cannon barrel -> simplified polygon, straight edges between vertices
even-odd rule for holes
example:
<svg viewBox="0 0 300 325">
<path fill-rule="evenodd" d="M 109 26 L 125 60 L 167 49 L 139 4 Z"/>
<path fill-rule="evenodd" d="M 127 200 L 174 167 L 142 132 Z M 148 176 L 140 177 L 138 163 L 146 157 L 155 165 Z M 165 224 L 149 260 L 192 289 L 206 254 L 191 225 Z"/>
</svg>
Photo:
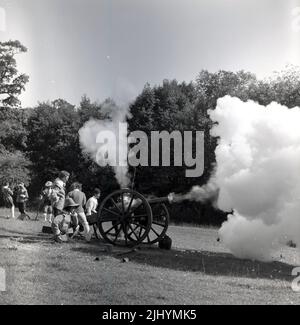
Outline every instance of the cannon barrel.
<svg viewBox="0 0 300 325">
<path fill-rule="evenodd" d="M 165 203 L 169 203 L 171 204 L 177 201 L 178 199 L 174 193 L 170 193 L 168 196 L 164 197 L 157 198 L 153 198 L 147 199 L 149 203 L 150 204 Z"/>
<path fill-rule="evenodd" d="M 148 199 L 146 200 L 150 203 L 148 204 L 164 203 L 171 203 L 171 202 L 168 197 L 160 197 L 158 198 L 154 198 Z"/>
</svg>

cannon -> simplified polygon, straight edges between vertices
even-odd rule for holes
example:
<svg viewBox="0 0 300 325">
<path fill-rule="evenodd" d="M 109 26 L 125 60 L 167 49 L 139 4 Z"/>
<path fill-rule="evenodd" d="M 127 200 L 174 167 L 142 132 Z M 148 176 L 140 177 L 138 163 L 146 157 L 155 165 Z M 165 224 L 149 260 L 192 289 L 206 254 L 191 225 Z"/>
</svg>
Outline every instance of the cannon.
<svg viewBox="0 0 300 325">
<path fill-rule="evenodd" d="M 165 237 L 168 228 L 170 217 L 168 209 L 165 203 L 171 203 L 174 199 L 173 194 L 163 198 L 148 198 L 136 191 L 129 189 L 122 189 L 112 193 L 103 199 L 97 214 L 88 218 L 89 223 L 93 225 L 96 236 L 98 237 L 98 230 L 105 242 L 118 246 L 133 247 L 142 243 L 150 245 L 157 243 Z"/>
</svg>

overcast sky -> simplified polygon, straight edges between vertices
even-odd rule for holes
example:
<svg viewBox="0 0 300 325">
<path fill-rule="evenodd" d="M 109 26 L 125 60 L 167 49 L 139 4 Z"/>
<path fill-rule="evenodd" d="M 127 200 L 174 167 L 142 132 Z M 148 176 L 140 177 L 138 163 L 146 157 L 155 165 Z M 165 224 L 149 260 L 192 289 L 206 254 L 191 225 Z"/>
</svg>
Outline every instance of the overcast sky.
<svg viewBox="0 0 300 325">
<path fill-rule="evenodd" d="M 201 69 L 213 71 L 224 69 L 235 71 L 241 69 L 252 71 L 261 76 L 266 76 L 274 70 L 280 69 L 288 62 L 300 64 L 298 48 L 300 36 L 297 19 L 300 15 L 293 8 L 300 7 L 300 1 L 290 0 L 0 0 L 0 29 L 0 40 L 19 39 L 28 49 L 28 53 L 19 58 L 19 68 L 30 75 L 30 82 L 22 98 L 22 106 L 34 106 L 39 101 L 63 98 L 74 104 L 78 104 L 82 95 L 86 94 L 94 100 L 103 100 L 107 97 L 114 97 L 118 102 L 127 100 L 136 95 L 143 87 L 146 82 L 157 85 L 165 78 L 189 81 L 194 80 Z"/>
</svg>

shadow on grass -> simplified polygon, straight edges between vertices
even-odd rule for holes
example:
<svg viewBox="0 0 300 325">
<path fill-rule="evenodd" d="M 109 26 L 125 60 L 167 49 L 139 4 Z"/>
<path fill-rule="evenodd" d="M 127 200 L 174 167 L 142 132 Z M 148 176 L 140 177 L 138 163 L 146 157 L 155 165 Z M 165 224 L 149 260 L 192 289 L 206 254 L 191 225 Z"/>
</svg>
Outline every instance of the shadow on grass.
<svg viewBox="0 0 300 325">
<path fill-rule="evenodd" d="M 9 219 L 7 216 L 1 215 L 0 214 L 0 219 L 11 220 L 20 221 L 24 221 L 19 217 L 21 216 L 17 215 L 16 216 L 13 220 L 10 216 Z M 39 221 L 39 219 L 37 219 L 32 215 L 29 214 L 30 220 L 27 216 L 25 219 L 27 221 Z M 10 215 L 9 212 L 7 215 L 11 216 Z"/>
<path fill-rule="evenodd" d="M 0 232 L 2 232 L 5 234 L 0 234 L 0 238 L 7 239 L 11 239 L 22 242 L 23 243 L 37 243 L 42 241 L 40 240 L 48 240 L 51 238 L 51 234 L 50 236 L 46 234 L 40 233 L 32 233 L 19 231 L 13 230 L 9 230 L 5 228 L 0 227 Z"/>
<path fill-rule="evenodd" d="M 241 260 L 228 253 L 219 253 L 204 251 L 186 251 L 177 250 L 163 251 L 156 247 L 143 247 L 137 250 L 121 250 L 114 247 L 111 253 L 103 251 L 104 244 L 98 243 L 97 247 L 90 245 L 86 247 L 74 247 L 73 250 L 98 257 L 100 254 L 109 255 L 118 258 L 128 257 L 131 262 L 148 265 L 156 267 L 182 271 L 195 272 L 200 272 L 208 275 L 219 276 L 254 278 L 290 281 L 292 280 L 291 273 L 294 266 L 282 262 L 276 261 L 268 263 L 248 260 Z"/>
<path fill-rule="evenodd" d="M 142 246 L 141 249 L 135 249 L 112 247 L 103 241 L 93 241 L 83 247 L 74 246 L 76 247 L 69 246 L 71 250 L 96 257 L 103 255 L 110 256 L 121 259 L 127 256 L 131 262 L 148 265 L 156 267 L 189 272 L 200 272 L 208 275 L 236 277 L 255 278 L 290 281 L 292 280 L 291 272 L 294 266 L 279 261 L 270 263 L 266 263 L 248 260 L 241 260 L 228 253 L 223 253 L 204 251 L 178 250 L 174 249 L 169 251 L 161 250 L 156 246 Z M 25 243 L 53 243 L 51 235 L 29 231 L 11 230 L 0 227 L 0 238 L 6 238 L 11 239 Z M 76 238 L 75 242 L 79 242 Z"/>
</svg>

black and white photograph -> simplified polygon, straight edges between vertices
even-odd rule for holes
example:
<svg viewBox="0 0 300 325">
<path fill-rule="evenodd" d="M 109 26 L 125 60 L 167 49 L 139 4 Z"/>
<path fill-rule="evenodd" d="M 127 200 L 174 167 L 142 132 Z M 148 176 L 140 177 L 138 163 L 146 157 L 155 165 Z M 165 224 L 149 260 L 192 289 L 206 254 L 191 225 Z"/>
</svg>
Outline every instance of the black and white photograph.
<svg viewBox="0 0 300 325">
<path fill-rule="evenodd" d="M 202 319 L 199 306 L 210 305 L 300 305 L 300 0 L 0 0 L 0 305 L 63 305 L 94 306 L 98 312 L 90 313 L 96 321 L 120 321 L 128 323 Z"/>
</svg>

